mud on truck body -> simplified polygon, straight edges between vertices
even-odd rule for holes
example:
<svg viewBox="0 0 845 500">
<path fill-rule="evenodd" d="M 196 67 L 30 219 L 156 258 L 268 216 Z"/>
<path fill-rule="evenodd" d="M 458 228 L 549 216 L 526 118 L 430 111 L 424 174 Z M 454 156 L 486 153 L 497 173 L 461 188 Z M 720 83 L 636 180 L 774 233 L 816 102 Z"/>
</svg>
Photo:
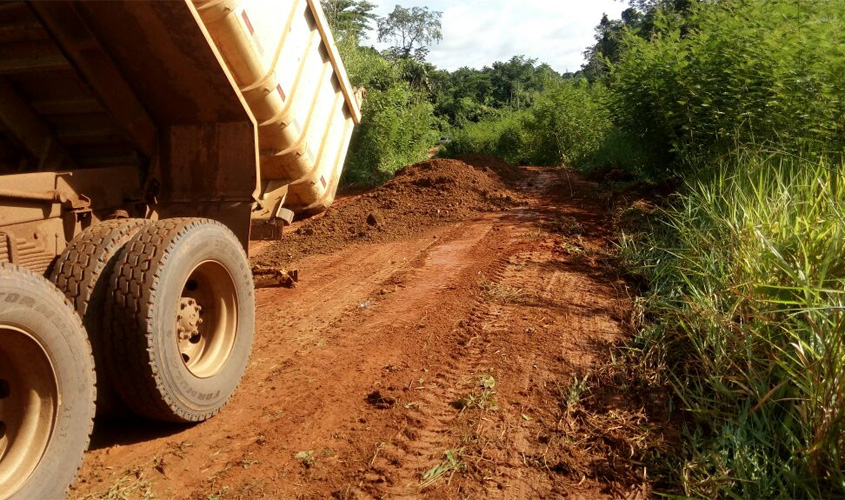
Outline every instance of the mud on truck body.
<svg viewBox="0 0 845 500">
<path fill-rule="evenodd" d="M 147 418 L 177 422 L 199 422 L 216 414 L 233 394 L 247 365 L 254 329 L 254 290 L 247 255 L 251 226 L 272 237 L 294 213 L 311 214 L 327 209 L 334 197 L 353 127 L 360 120 L 359 97 L 351 87 L 317 0 L 114 0 L 110 1 L 0 2 L 0 499 L 63 498 L 81 462 L 96 412 L 118 414 L 127 410 Z"/>
</svg>

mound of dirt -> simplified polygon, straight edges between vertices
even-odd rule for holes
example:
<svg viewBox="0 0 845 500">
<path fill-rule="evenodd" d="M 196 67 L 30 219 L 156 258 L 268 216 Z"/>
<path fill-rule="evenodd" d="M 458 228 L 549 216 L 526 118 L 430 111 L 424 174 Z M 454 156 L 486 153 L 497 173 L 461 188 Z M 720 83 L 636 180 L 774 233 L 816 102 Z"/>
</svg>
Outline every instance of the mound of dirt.
<svg viewBox="0 0 845 500">
<path fill-rule="evenodd" d="M 517 181 L 524 177 L 524 172 L 518 168 L 510 164 L 499 158 L 495 157 L 479 155 L 463 155 L 456 159 L 486 172 L 493 172 L 506 181 L 512 183 Z"/>
<path fill-rule="evenodd" d="M 291 230 L 253 259 L 255 266 L 278 267 L 305 256 L 331 252 L 355 242 L 383 242 L 416 235 L 431 227 L 476 217 L 482 213 L 501 210 L 519 204 L 520 196 L 510 187 L 522 176 L 521 171 L 499 160 L 482 157 L 470 157 L 465 160 L 435 159 L 406 167 L 397 172 L 395 178 L 374 190 L 339 201 L 323 215 L 294 224 Z"/>
</svg>

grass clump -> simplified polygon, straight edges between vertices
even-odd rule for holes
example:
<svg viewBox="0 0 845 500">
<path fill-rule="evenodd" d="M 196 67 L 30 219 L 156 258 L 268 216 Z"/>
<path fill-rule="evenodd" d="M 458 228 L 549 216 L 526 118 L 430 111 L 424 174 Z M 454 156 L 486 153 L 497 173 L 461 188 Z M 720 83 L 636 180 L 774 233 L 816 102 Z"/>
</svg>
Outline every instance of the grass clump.
<svg viewBox="0 0 845 500">
<path fill-rule="evenodd" d="M 494 411 L 498 409 L 496 398 L 496 379 L 492 376 L 486 376 L 481 378 L 475 390 L 466 396 L 452 402 L 451 407 L 462 411 L 468 409 L 478 409 L 484 411 Z"/>
<path fill-rule="evenodd" d="M 845 448 L 845 234 L 845 165 L 817 159 L 805 160 L 783 154 L 741 154 L 734 162 L 723 164 L 712 180 L 690 183 L 689 192 L 664 214 L 663 224 L 644 238 L 626 237 L 621 248 L 630 266 L 652 285 L 642 303 L 647 322 L 638 339 L 645 361 L 671 384 L 687 418 L 681 480 L 688 496 L 715 498 L 829 497 L 845 495 L 843 452 Z"/>
<path fill-rule="evenodd" d="M 445 452 L 443 461 L 426 472 L 423 476 L 419 486 L 421 490 L 429 487 L 445 477 L 449 483 L 455 473 L 466 470 L 467 467 L 462 458 L 463 449 L 452 449 Z"/>
</svg>

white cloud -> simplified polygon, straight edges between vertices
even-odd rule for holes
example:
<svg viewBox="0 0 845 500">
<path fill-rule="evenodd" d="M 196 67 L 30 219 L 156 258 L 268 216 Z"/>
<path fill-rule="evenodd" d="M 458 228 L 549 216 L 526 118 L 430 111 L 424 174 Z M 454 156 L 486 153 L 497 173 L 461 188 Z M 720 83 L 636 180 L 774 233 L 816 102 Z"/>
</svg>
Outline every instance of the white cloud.
<svg viewBox="0 0 845 500">
<path fill-rule="evenodd" d="M 458 4 L 444 0 L 375 0 L 378 16 L 387 15 L 398 2 L 402 7 L 427 6 L 432 10 L 443 12 L 443 42 L 431 48 L 428 61 L 443 69 L 451 71 L 463 66 L 479 68 L 520 54 L 547 63 L 559 72 L 579 70 L 584 61 L 583 50 L 594 43 L 594 29 L 605 12 L 612 18 L 619 18 L 628 2 L 619 0 L 469 0 Z M 375 44 L 374 33 L 372 43 L 382 49 L 385 44 Z"/>
</svg>

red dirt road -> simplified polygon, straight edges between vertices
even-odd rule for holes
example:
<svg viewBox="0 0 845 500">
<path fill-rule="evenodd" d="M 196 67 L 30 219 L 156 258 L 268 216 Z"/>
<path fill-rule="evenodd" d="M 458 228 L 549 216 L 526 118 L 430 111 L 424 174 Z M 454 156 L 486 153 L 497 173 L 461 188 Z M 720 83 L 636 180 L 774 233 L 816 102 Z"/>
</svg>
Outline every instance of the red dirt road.
<svg viewBox="0 0 845 500">
<path fill-rule="evenodd" d="M 299 269 L 302 280 L 296 289 L 259 289 L 256 342 L 248 371 L 236 396 L 216 418 L 189 428 L 142 422 L 99 424 L 71 498 L 303 499 L 442 498 L 578 498 L 647 496 L 649 485 L 615 479 L 607 458 L 590 454 L 597 447 L 575 436 L 566 418 L 569 399 L 578 397 L 578 378 L 609 354 L 609 346 L 623 338 L 631 306 L 622 282 L 601 258 L 612 248 L 609 219 L 590 184 L 564 171 L 530 168 L 520 187 L 525 205 L 438 227 L 409 239 L 372 243 L 355 243 L 329 254 L 304 257 L 287 267 Z"/>
</svg>

